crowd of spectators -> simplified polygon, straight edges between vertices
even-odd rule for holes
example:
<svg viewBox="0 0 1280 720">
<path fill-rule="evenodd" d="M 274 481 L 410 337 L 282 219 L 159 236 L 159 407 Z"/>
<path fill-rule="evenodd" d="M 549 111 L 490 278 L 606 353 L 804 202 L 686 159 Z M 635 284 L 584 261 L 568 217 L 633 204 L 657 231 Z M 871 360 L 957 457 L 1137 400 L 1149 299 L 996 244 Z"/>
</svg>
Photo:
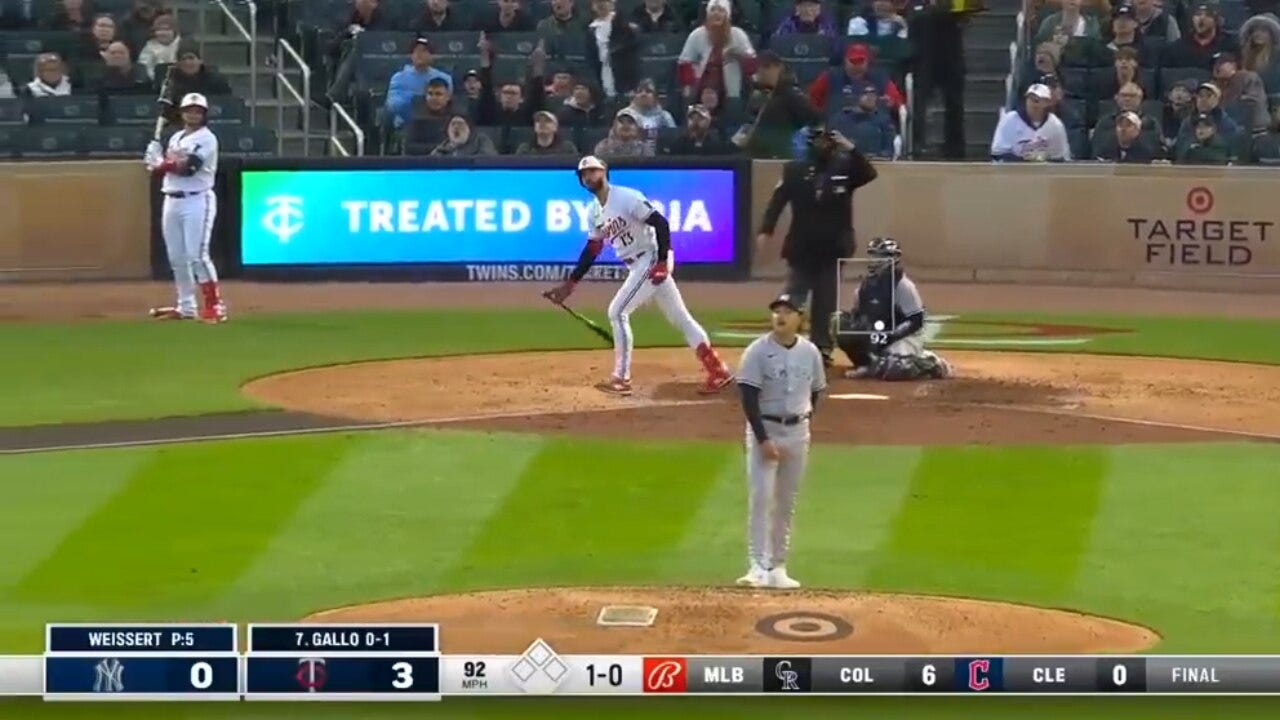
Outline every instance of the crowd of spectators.
<svg viewBox="0 0 1280 720">
<path fill-rule="evenodd" d="M 80 96 L 98 99 L 100 120 L 109 123 L 106 111 L 111 97 L 132 95 L 156 97 L 171 66 L 173 70 L 168 95 L 174 106 L 184 93 L 199 92 L 212 97 L 232 95 L 230 85 L 214 68 L 204 63 L 199 44 L 183 36 L 174 11 L 164 0 L 133 0 L 132 6 L 117 14 L 96 11 L 92 0 L 54 0 L 52 12 L 40 18 L 37 2 L 6 2 L 0 23 L 6 31 L 44 31 L 42 50 L 32 58 L 29 79 L 12 77 L 9 69 L 0 66 L 0 100 L 17 98 L 23 102 L 23 113 L 30 124 L 39 124 L 45 120 L 42 99 Z M 177 120 L 177 111 L 173 108 L 171 120 Z"/>
<path fill-rule="evenodd" d="M 1060 0 L 1060 9 L 1042 8 L 1029 68 L 1023 70 L 1021 101 L 1002 117 L 992 144 L 992 155 L 1001 160 L 1091 160 L 1126 163 L 1164 162 L 1219 165 L 1280 159 L 1274 140 L 1280 125 L 1280 22 L 1269 5 L 1266 12 L 1246 17 L 1244 2 L 1226 5 L 1198 0 L 1188 3 L 1172 0 L 1128 0 L 1116 5 L 1084 5 L 1085 0 Z"/>
<path fill-rule="evenodd" d="M 423 0 L 406 13 L 380 0 L 351 0 L 326 37 L 327 99 L 359 109 L 363 85 L 374 100 L 377 115 L 357 112 L 383 152 L 414 154 L 594 153 L 608 157 L 665 154 L 745 154 L 759 158 L 793 158 L 803 127 L 823 122 L 853 140 L 869 157 L 892 158 L 901 150 L 902 79 L 911 58 L 907 0 L 778 0 L 634 0 L 622 8 L 612 0 L 498 0 L 491 4 L 453 0 Z M 360 79 L 360 36 L 404 32 L 405 64 L 388 79 L 371 84 Z M 661 41 L 669 41 L 661 58 L 644 50 Z M 525 46 L 503 38 L 526 38 Z M 512 71 L 512 59 L 524 61 Z"/>
</svg>

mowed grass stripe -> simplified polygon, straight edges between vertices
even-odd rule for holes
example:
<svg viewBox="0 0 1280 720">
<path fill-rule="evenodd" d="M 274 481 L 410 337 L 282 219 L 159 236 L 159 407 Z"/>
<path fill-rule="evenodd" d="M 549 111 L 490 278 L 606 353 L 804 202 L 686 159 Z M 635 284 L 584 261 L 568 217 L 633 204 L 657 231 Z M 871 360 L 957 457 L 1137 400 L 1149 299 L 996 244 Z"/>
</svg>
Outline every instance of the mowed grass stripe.
<svg viewBox="0 0 1280 720">
<path fill-rule="evenodd" d="M 140 464 L 146 461 L 147 452 L 124 450 L 108 452 L 80 451 L 76 452 L 6 456 L 0 459 L 0 478 L 4 478 L 4 497 L 0 504 L 0 545 L 3 549 L 3 560 L 0 564 L 0 603 L 24 575 L 55 550 L 64 537 L 92 514 L 130 479 Z"/>
<path fill-rule="evenodd" d="M 1275 652 L 1280 623 L 1280 485 L 1276 482 L 1280 459 L 1280 446 L 1258 443 L 1178 445 L 1117 447 L 1113 452 L 1112 471 L 1077 582 L 1077 603 L 1104 614 L 1127 615 L 1160 631 L 1165 639 L 1160 648 L 1171 652 Z"/>
<path fill-rule="evenodd" d="M 694 518 L 724 467 L 732 461 L 732 448 L 705 443 L 628 443 L 580 438 L 548 438 L 539 453 L 530 461 L 513 489 L 443 580 L 453 587 L 516 586 L 654 581 L 654 572 L 680 545 Z"/>
<path fill-rule="evenodd" d="M 24 577 L 14 590 L 14 597 L 22 601 L 72 602 L 90 599 L 100 607 L 123 606 L 135 613 L 149 607 L 186 606 L 217 594 L 249 566 L 303 500 L 318 488 L 350 447 L 360 441 L 355 435 L 336 438 L 292 438 L 199 444 L 154 448 L 126 485 L 65 538 L 53 553 Z"/>
<path fill-rule="evenodd" d="M 1109 468 L 1107 447 L 937 447 L 924 450 L 887 542 L 867 579 L 873 584 L 904 589 L 996 597 L 1033 602 L 1051 602 L 1072 591 L 1083 554 L 1087 551 L 1102 487 Z"/>
<path fill-rule="evenodd" d="M 542 446 L 543 439 L 535 435 L 441 431 L 408 431 L 367 434 L 330 473 L 327 482 L 303 503 L 252 566 L 217 602 L 214 611 L 224 617 L 287 621 L 321 609 L 397 597 L 424 595 L 439 590 L 438 579 L 468 546 L 523 473 L 526 465 Z"/>
</svg>

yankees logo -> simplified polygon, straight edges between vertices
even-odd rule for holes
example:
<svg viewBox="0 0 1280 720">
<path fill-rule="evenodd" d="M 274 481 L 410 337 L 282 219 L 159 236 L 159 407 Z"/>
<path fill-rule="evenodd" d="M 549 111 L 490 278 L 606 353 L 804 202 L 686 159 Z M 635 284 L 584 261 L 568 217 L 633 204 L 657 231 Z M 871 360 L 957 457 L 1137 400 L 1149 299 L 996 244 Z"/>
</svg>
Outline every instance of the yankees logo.
<svg viewBox="0 0 1280 720">
<path fill-rule="evenodd" d="M 645 675 L 644 684 L 644 691 L 661 693 L 682 692 L 687 691 L 687 665 L 684 658 L 651 658 L 645 657 L 643 666 Z"/>
<path fill-rule="evenodd" d="M 269 209 L 262 217 L 262 224 L 265 229 L 272 234 L 282 243 L 288 243 L 292 237 L 303 229 L 303 198 L 295 196 L 279 195 L 267 198 L 266 203 Z"/>
</svg>

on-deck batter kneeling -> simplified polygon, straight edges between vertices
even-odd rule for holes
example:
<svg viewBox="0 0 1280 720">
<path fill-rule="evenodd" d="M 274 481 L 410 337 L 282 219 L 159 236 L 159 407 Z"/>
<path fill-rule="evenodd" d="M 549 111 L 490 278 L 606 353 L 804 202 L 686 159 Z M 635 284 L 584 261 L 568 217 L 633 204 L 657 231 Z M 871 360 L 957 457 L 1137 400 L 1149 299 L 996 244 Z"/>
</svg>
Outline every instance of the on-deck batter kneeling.
<svg viewBox="0 0 1280 720">
<path fill-rule="evenodd" d="M 590 207 L 591 229 L 587 242 L 569 279 L 545 294 L 552 302 L 563 303 L 586 274 L 608 242 L 628 270 L 628 275 L 608 306 L 608 315 L 614 337 L 615 363 L 611 378 L 595 386 L 604 392 L 626 396 L 632 394 L 631 369 L 634 342 L 630 321 L 631 314 L 653 298 L 670 324 L 681 331 L 706 373 L 698 392 L 706 394 L 718 392 L 732 382 L 734 376 L 712 346 L 705 330 L 691 315 L 671 274 L 674 266 L 669 223 L 637 189 L 610 184 L 606 163 L 594 156 L 586 156 L 577 164 L 578 181 L 595 197 Z"/>
<path fill-rule="evenodd" d="M 180 108 L 184 126 L 169 138 L 167 152 L 163 152 L 159 141 L 153 141 L 148 145 L 144 160 L 149 171 L 163 175 L 162 190 L 164 197 L 162 216 L 162 232 L 176 287 L 177 303 L 173 306 L 151 308 L 151 316 L 158 319 L 199 319 L 207 323 L 221 323 L 228 317 L 218 286 L 218 275 L 208 251 L 217 208 L 214 186 L 218 160 L 218 139 L 206 125 L 209 101 L 200 93 L 189 93 L 182 98 Z M 198 303 L 196 292 L 197 282 L 203 303 Z"/>
<path fill-rule="evenodd" d="M 800 334 L 803 317 L 800 300 L 784 293 L 769 305 L 772 315 L 772 331 L 753 341 L 745 350 L 739 365 L 738 380 L 747 424 L 745 438 L 749 494 L 748 529 L 748 572 L 736 581 L 739 586 L 795 589 L 801 585 L 787 574 L 787 566 L 796 498 L 807 466 L 810 441 L 810 420 L 826 381 L 823 357 L 816 345 Z"/>
</svg>

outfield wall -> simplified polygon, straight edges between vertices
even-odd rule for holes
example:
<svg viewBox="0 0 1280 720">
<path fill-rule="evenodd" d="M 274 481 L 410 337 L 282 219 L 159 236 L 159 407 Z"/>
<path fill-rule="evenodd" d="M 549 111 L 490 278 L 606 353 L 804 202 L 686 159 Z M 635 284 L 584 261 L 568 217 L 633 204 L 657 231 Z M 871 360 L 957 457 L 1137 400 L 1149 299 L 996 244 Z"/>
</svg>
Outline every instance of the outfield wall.
<svg viewBox="0 0 1280 720">
<path fill-rule="evenodd" d="M 0 282 L 30 280 L 104 279 L 146 278 L 150 273 L 151 199 L 148 174 L 137 161 L 49 161 L 20 163 L 0 163 Z"/>
<path fill-rule="evenodd" d="M 854 217 L 860 253 L 872 236 L 887 235 L 900 241 L 915 275 L 926 278 L 969 281 L 1161 286 L 1242 290 L 1280 290 L 1280 174 L 1273 169 L 1147 166 L 991 164 L 880 163 L 878 180 L 856 192 Z M 751 206 L 762 209 L 781 173 L 781 161 L 754 162 Z M 769 242 L 757 248 L 753 273 L 758 277 L 779 277 L 783 270 L 778 254 L 789 217 Z"/>
</svg>

